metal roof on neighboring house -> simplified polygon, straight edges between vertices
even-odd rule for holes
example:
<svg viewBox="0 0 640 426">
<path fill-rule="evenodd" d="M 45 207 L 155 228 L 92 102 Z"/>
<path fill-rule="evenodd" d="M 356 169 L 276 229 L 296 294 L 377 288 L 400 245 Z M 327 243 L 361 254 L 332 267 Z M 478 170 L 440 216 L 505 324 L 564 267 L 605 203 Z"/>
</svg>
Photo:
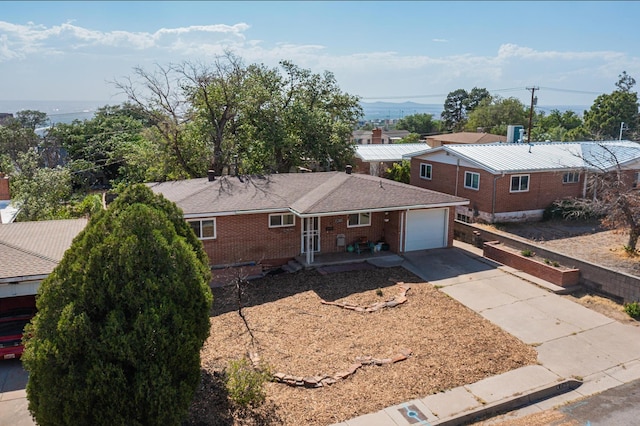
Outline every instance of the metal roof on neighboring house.
<svg viewBox="0 0 640 426">
<path fill-rule="evenodd" d="M 425 153 L 417 153 L 412 156 L 427 155 L 444 151 L 475 164 L 493 173 L 581 169 L 598 170 L 608 170 L 614 168 L 618 164 L 623 166 L 627 163 L 640 160 L 640 143 L 628 141 L 605 141 L 601 142 L 585 141 L 581 142 L 521 143 L 507 143 L 464 145 L 448 145 L 437 148 Z"/>
<path fill-rule="evenodd" d="M 349 212 L 380 210 L 394 210 L 468 204 L 468 200 L 450 195 L 413 186 L 378 177 L 360 174 L 348 174 L 344 172 L 304 173 L 275 174 L 262 177 L 242 177 L 242 181 L 237 177 L 226 176 L 217 178 L 212 183 L 207 178 L 148 184 L 153 191 L 161 194 L 178 205 L 187 217 L 194 217 L 210 215 L 224 215 L 276 211 L 290 211 L 300 216 L 327 215 Z"/>
<path fill-rule="evenodd" d="M 73 219 L 69 220 L 61 220 L 22 222 L 0 225 L 0 270 L 0 281 L 16 277 L 23 277 L 50 274 L 63 256 L 65 251 L 70 247 L 73 240 L 85 227 L 87 223 L 87 219 Z"/>
<path fill-rule="evenodd" d="M 421 152 L 430 148 L 426 143 L 409 143 L 407 144 L 386 144 L 364 145 L 358 145 L 355 151 L 355 155 L 363 161 L 366 162 L 379 162 L 402 161 L 403 156 L 417 152 Z"/>
</svg>

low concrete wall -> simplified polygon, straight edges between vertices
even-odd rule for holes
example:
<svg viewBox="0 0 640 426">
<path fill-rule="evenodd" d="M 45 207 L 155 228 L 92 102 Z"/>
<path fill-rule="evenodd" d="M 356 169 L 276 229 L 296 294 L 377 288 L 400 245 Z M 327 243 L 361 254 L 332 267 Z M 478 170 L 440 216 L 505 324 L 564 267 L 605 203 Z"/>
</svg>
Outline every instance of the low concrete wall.
<svg viewBox="0 0 640 426">
<path fill-rule="evenodd" d="M 483 250 L 483 256 L 527 273 L 551 283 L 565 288 L 578 285 L 580 276 L 578 269 L 563 269 L 537 261 L 538 260 L 515 253 L 504 248 L 506 245 L 495 241 L 484 243 Z"/>
<path fill-rule="evenodd" d="M 620 303 L 628 303 L 634 301 L 640 301 L 640 277 L 616 271 L 582 260 L 565 255 L 532 243 L 519 237 L 491 231 L 467 223 L 456 221 L 454 225 L 454 235 L 455 239 L 471 244 L 481 249 L 486 241 L 497 241 L 519 250 L 529 249 L 538 255 L 552 261 L 556 261 L 564 266 L 580 270 L 580 283 L 589 290 L 606 296 Z"/>
</svg>

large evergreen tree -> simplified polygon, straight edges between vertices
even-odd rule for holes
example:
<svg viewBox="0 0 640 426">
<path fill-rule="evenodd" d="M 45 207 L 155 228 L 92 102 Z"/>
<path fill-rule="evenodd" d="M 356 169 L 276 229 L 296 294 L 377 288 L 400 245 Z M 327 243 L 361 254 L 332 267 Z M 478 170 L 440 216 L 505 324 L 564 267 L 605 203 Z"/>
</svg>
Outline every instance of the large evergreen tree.
<svg viewBox="0 0 640 426">
<path fill-rule="evenodd" d="M 209 332 L 209 313 L 212 297 L 208 285 L 210 274 L 203 248 L 175 205 L 141 184 L 125 190 L 110 207 L 92 218 L 86 228 L 75 240 L 56 269 L 42 284 L 37 302 L 38 313 L 27 329 L 23 363 L 29 374 L 27 393 L 30 411 L 39 425 L 178 425 L 186 414 L 200 377 L 200 349 Z"/>
</svg>

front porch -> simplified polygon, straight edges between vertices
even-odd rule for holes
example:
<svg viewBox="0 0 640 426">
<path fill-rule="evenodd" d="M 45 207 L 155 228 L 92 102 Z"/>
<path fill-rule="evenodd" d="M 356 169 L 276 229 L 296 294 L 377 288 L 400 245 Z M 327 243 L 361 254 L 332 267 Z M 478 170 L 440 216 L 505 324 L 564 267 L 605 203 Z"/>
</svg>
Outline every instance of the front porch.
<svg viewBox="0 0 640 426">
<path fill-rule="evenodd" d="M 398 265 L 402 262 L 403 258 L 395 253 L 388 251 L 377 251 L 373 253 L 368 251 L 364 251 L 359 254 L 355 252 L 346 252 L 322 253 L 315 253 L 312 263 L 307 263 L 307 258 L 304 254 L 295 257 L 295 260 L 306 268 L 321 267 L 321 266 L 334 265 L 371 261 L 373 263 L 379 260 L 383 263 L 397 263 Z"/>
</svg>

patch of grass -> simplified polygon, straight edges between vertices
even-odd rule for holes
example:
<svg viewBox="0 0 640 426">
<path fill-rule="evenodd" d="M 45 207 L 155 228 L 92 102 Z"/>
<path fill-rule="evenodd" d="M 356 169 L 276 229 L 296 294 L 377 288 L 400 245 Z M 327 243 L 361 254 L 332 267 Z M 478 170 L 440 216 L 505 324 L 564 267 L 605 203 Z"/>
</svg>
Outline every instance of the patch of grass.
<svg viewBox="0 0 640 426">
<path fill-rule="evenodd" d="M 379 297 L 382 297 L 383 296 L 383 292 L 381 288 L 378 288 L 376 291 L 376 295 Z"/>
<path fill-rule="evenodd" d="M 531 250 L 527 249 L 521 251 L 521 255 L 525 257 L 532 257 L 534 254 Z"/>
<path fill-rule="evenodd" d="M 638 256 L 640 253 L 635 247 L 631 247 L 627 245 L 624 245 L 623 248 L 625 252 L 628 256 L 633 257 Z"/>
</svg>

